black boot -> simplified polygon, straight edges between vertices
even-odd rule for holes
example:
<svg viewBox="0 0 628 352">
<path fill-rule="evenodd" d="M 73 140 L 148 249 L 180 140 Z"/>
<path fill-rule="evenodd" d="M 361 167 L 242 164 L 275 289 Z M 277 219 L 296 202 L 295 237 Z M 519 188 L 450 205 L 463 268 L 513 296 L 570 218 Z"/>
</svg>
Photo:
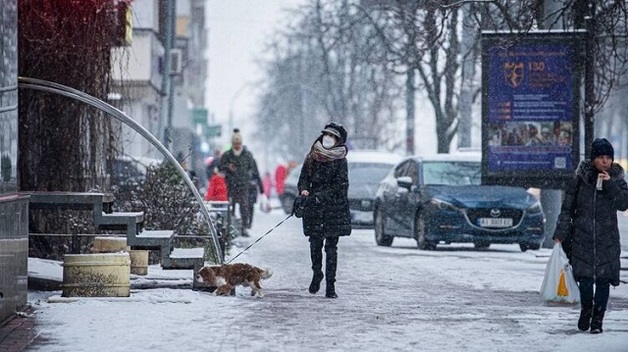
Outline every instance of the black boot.
<svg viewBox="0 0 628 352">
<path fill-rule="evenodd" d="M 323 278 L 323 274 L 322 271 L 314 271 L 313 275 L 312 280 L 309 287 L 309 293 L 314 294 L 318 292 L 320 288 L 320 284 Z"/>
<path fill-rule="evenodd" d="M 327 282 L 326 291 L 326 295 L 324 295 L 328 298 L 338 298 L 338 297 L 335 291 L 335 285 L 336 284 Z"/>
<path fill-rule="evenodd" d="M 310 250 L 312 266 L 313 275 L 311 283 L 309 287 L 309 293 L 314 294 L 318 292 L 320 288 L 320 284 L 324 276 L 322 270 L 322 240 L 314 240 L 310 239 Z"/>
<path fill-rule="evenodd" d="M 593 313 L 591 321 L 591 333 L 594 334 L 603 333 L 602 324 L 605 312 L 605 310 L 600 308 L 599 309 L 596 305 L 593 310 Z"/>
<path fill-rule="evenodd" d="M 582 331 L 586 331 L 589 330 L 591 324 L 591 320 L 593 312 L 593 306 L 592 302 L 582 302 L 581 305 L 581 309 L 580 316 L 578 322 L 578 329 Z"/>
<path fill-rule="evenodd" d="M 337 264 L 337 246 L 338 238 L 328 238 L 326 244 L 325 248 L 326 254 L 326 269 L 325 267 L 326 275 L 326 298 L 336 298 L 338 297 L 335 291 L 336 272 Z"/>
</svg>

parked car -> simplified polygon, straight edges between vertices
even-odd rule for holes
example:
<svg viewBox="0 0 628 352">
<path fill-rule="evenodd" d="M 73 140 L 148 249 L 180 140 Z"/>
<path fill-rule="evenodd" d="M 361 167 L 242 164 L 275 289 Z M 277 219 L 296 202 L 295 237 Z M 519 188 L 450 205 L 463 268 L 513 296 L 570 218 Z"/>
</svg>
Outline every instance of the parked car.
<svg viewBox="0 0 628 352">
<path fill-rule="evenodd" d="M 290 171 L 284 182 L 284 193 L 279 197 L 282 207 L 286 214 L 292 213 L 294 201 L 298 194 L 298 190 L 297 186 L 300 173 L 301 172 L 302 164 L 299 164 Z"/>
<path fill-rule="evenodd" d="M 147 168 L 150 166 L 158 166 L 162 161 L 162 160 L 145 157 L 134 157 L 126 155 L 122 155 L 113 160 L 111 167 L 111 173 L 110 173 L 112 185 L 116 185 L 124 189 L 135 186 L 141 183 L 145 180 Z"/>
<path fill-rule="evenodd" d="M 373 151 L 350 151 L 347 155 L 349 179 L 349 187 L 348 194 L 351 217 L 352 228 L 373 228 L 374 223 L 373 219 L 373 208 L 375 197 L 380 181 L 387 175 L 394 165 L 398 163 L 403 157 L 397 154 L 385 152 Z"/>
<path fill-rule="evenodd" d="M 400 155 L 392 153 L 376 151 L 361 151 L 350 151 L 347 155 L 349 183 L 348 197 L 350 206 L 352 226 L 354 228 L 373 228 L 373 207 L 375 196 L 379 183 L 386 175 L 396 163 L 403 159 Z M 288 176 L 285 183 L 285 188 L 282 205 L 286 213 L 291 213 L 293 202 L 298 193 L 297 186 L 299 175 L 301 171 L 301 165 L 299 165 Z"/>
<path fill-rule="evenodd" d="M 395 166 L 380 184 L 376 194 L 374 214 L 375 220 L 375 240 L 379 246 L 391 246 L 394 237 L 415 238 L 420 249 L 435 249 L 438 243 L 469 242 L 479 249 L 487 248 L 493 243 L 517 243 L 522 251 L 539 249 L 544 238 L 545 215 L 538 198 L 523 188 L 517 187 L 490 185 L 481 185 L 481 155 L 474 153 L 463 153 L 459 154 L 440 154 L 432 156 L 416 156 L 408 157 Z"/>
</svg>

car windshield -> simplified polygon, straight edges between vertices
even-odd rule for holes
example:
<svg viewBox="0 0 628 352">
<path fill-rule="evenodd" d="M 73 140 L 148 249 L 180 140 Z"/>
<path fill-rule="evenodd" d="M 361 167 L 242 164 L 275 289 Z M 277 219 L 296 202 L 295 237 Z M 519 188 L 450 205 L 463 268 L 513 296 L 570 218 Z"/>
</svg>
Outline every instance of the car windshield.
<svg viewBox="0 0 628 352">
<path fill-rule="evenodd" d="M 434 185 L 481 185 L 481 164 L 477 162 L 447 161 L 425 161 L 423 164 L 423 176 L 425 184 Z"/>
<path fill-rule="evenodd" d="M 392 165 L 379 163 L 349 163 L 348 166 L 349 180 L 349 184 L 376 184 L 383 179 L 392 167 Z"/>
</svg>

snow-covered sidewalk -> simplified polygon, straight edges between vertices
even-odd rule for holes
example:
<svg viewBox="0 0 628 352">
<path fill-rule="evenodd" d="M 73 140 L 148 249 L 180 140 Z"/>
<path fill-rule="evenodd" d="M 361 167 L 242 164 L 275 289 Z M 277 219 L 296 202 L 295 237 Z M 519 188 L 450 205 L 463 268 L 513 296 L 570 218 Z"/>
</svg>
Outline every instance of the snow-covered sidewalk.
<svg viewBox="0 0 628 352">
<path fill-rule="evenodd" d="M 41 336 L 32 349 L 38 351 L 176 351 L 482 351 L 628 351 L 628 284 L 612 290 L 603 334 L 580 333 L 576 328 L 579 308 L 570 306 L 549 306 L 540 301 L 538 292 L 550 250 L 520 252 L 517 245 L 493 245 L 486 251 L 476 251 L 470 246 L 443 246 L 434 251 L 417 250 L 415 241 L 397 239 L 391 248 L 375 246 L 372 230 L 358 230 L 340 241 L 337 290 L 340 297 L 334 300 L 324 298 L 323 292 L 313 296 L 307 292 L 310 279 L 309 244 L 302 234 L 300 220 L 292 218 L 235 260 L 273 269 L 273 277 L 263 282 L 266 298 L 249 297 L 249 289 L 239 288 L 235 297 L 216 297 L 206 292 L 170 288 L 134 289 L 129 299 L 80 299 L 70 303 L 59 297 L 60 292 L 31 292 L 28 299 L 35 308 Z M 232 252 L 232 256 L 287 216 L 279 209 L 269 214 L 257 213 L 251 237 L 243 240 Z M 164 271 L 151 265 L 148 277 L 133 280 L 179 280 L 191 282 L 191 271 Z M 54 264 L 31 259 L 28 270 L 33 274 L 53 276 Z M 628 280 L 623 271 L 622 280 Z"/>
</svg>

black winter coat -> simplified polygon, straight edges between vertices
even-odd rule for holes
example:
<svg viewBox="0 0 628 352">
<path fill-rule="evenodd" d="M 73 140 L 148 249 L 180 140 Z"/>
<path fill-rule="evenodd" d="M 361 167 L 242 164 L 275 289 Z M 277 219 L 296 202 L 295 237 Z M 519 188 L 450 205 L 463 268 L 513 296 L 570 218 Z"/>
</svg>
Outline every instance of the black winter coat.
<svg viewBox="0 0 628 352">
<path fill-rule="evenodd" d="M 230 195 L 249 189 L 249 183 L 253 176 L 259 175 L 257 165 L 251 152 L 247 148 L 243 146 L 243 151 L 239 156 L 235 155 L 233 149 L 230 149 L 223 154 L 218 165 L 219 170 L 225 173 L 226 177 L 226 182 L 228 187 L 228 191 Z M 229 166 L 230 165 L 234 166 L 233 172 Z"/>
<path fill-rule="evenodd" d="M 554 235 L 554 238 L 564 241 L 570 233 L 573 213 L 573 241 L 570 258 L 576 280 L 587 278 L 608 278 L 613 286 L 619 285 L 620 265 L 620 254 L 621 250 L 617 220 L 617 211 L 623 211 L 628 209 L 628 186 L 624 178 L 624 170 L 619 164 L 613 163 L 609 172 L 611 179 L 603 182 L 603 191 L 597 191 L 595 185 L 598 173 L 591 161 L 582 161 L 576 172 L 576 176 L 565 190 L 565 194 Z"/>
<path fill-rule="evenodd" d="M 345 158 L 326 162 L 313 161 L 310 165 L 306 162 L 300 173 L 298 184 L 299 195 L 303 189 L 309 191 L 307 210 L 302 217 L 304 236 L 331 237 L 346 236 L 351 234 L 351 227 L 348 197 L 348 171 L 347 160 Z"/>
</svg>

